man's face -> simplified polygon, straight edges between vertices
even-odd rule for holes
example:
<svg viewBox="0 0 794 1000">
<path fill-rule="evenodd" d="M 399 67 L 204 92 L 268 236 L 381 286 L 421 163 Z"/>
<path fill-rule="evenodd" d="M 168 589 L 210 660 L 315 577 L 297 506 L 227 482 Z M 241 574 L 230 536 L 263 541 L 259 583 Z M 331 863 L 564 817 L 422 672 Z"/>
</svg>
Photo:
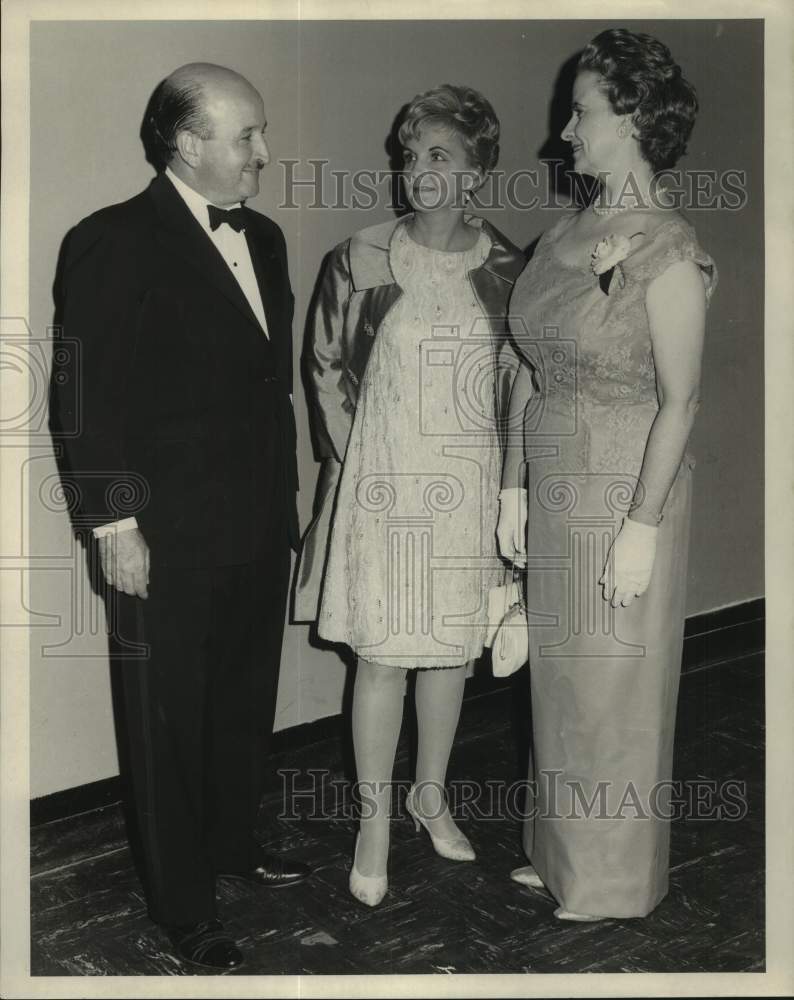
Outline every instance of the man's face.
<svg viewBox="0 0 794 1000">
<path fill-rule="evenodd" d="M 198 157 L 193 174 L 197 190 L 210 201 L 221 206 L 235 203 L 256 196 L 259 190 L 259 172 L 271 159 L 265 139 L 266 118 L 262 99 L 255 89 L 244 80 L 232 79 L 227 81 L 214 82 L 206 88 L 205 105 L 211 128 L 211 139 L 197 139 Z"/>
</svg>

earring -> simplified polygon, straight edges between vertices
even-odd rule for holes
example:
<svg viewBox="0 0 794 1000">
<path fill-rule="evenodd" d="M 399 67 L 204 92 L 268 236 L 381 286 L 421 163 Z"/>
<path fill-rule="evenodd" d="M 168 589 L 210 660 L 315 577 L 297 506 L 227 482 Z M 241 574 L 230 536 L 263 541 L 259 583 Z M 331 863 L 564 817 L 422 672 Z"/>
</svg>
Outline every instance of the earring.
<svg viewBox="0 0 794 1000">
<path fill-rule="evenodd" d="M 618 136 L 623 139 L 627 137 L 629 133 L 628 128 L 624 123 L 619 126 L 617 130 Z"/>
</svg>

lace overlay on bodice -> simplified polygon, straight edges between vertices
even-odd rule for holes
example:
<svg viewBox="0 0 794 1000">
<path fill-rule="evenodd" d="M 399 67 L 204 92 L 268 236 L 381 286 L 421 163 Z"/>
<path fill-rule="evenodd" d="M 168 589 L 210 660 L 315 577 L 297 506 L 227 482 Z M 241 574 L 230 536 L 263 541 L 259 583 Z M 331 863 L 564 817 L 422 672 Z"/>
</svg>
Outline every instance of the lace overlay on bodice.
<svg viewBox="0 0 794 1000">
<path fill-rule="evenodd" d="M 550 434 L 560 443 L 561 459 L 569 469 L 638 472 L 648 433 L 658 407 L 655 366 L 645 298 L 648 285 L 676 261 L 691 260 L 700 267 L 708 300 L 716 284 L 717 274 L 713 259 L 699 247 L 692 227 L 677 216 L 665 221 L 615 268 L 607 294 L 588 265 L 572 265 L 557 257 L 555 242 L 566 218 L 541 237 L 534 255 L 516 284 L 510 310 L 512 332 L 517 348 L 533 368 L 538 395 L 532 404 L 529 428 L 535 434 Z"/>
</svg>

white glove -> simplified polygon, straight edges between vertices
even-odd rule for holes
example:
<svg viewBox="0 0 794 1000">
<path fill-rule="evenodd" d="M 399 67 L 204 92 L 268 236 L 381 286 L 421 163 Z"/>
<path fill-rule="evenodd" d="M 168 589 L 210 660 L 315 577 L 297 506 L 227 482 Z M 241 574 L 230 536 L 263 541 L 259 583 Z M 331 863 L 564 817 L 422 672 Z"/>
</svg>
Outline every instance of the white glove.
<svg viewBox="0 0 794 1000">
<path fill-rule="evenodd" d="M 612 545 L 599 583 L 603 585 L 603 599 L 611 602 L 613 607 L 620 605 L 627 607 L 647 590 L 650 582 L 656 550 L 658 527 L 644 524 L 624 516 L 621 528 Z"/>
<path fill-rule="evenodd" d="M 498 496 L 500 507 L 496 532 L 499 551 L 502 557 L 517 566 L 522 568 L 526 566 L 527 489 L 521 488 L 508 488 L 501 491 Z"/>
</svg>

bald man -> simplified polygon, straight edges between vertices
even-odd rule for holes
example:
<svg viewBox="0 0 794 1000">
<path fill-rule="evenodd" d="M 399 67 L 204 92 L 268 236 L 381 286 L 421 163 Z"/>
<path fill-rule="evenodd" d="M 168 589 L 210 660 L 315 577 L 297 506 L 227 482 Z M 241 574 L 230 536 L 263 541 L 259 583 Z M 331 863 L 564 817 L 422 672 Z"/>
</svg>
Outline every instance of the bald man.
<svg viewBox="0 0 794 1000">
<path fill-rule="evenodd" d="M 274 222 L 244 205 L 259 191 L 259 173 L 269 160 L 263 99 L 249 82 L 228 68 L 195 63 L 176 70 L 156 88 L 147 110 L 141 137 L 158 174 L 144 192 L 126 202 L 100 210 L 77 225 L 66 240 L 56 286 L 57 322 L 81 349 L 52 373 L 51 420 L 76 531 L 88 537 L 101 566 L 114 653 L 123 677 L 127 745 L 150 917 L 166 929 L 180 958 L 217 971 L 238 967 L 244 958 L 216 913 L 216 878 L 233 876 L 267 888 L 291 885 L 309 874 L 306 865 L 265 852 L 254 838 L 268 740 L 272 733 L 291 552 L 298 544 L 291 329 L 293 306 L 283 234 Z M 77 421 L 81 432 L 73 438 L 60 432 Z M 78 397 L 63 389 L 78 380 Z M 67 411 L 79 397 L 80 413 Z"/>
</svg>

